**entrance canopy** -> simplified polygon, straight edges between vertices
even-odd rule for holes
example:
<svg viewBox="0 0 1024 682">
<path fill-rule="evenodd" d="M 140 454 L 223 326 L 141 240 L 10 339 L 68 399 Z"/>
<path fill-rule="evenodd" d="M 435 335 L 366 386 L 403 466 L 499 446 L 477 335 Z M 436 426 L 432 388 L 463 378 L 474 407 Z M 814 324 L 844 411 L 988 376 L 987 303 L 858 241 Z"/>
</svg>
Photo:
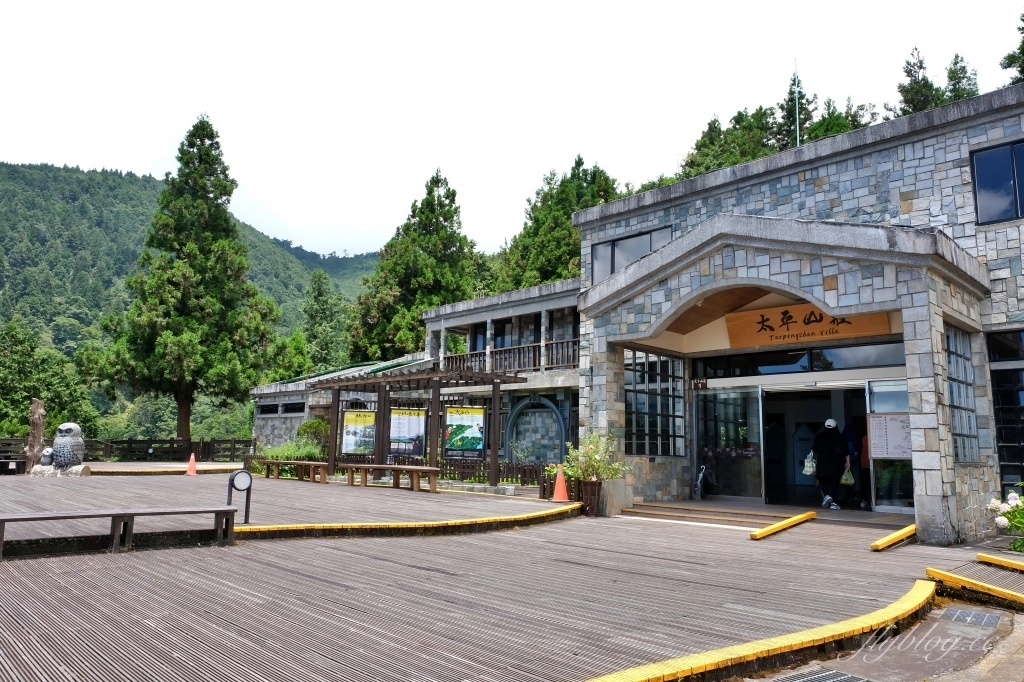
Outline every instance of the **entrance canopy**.
<svg viewBox="0 0 1024 682">
<path fill-rule="evenodd" d="M 458 369 L 442 370 L 436 362 L 431 368 L 418 367 L 377 372 L 356 377 L 330 378 L 312 382 L 312 387 L 332 390 L 332 405 L 330 415 L 330 431 L 328 452 L 330 474 L 334 473 L 337 460 L 341 390 L 377 394 L 376 426 L 374 433 L 374 463 L 385 463 L 390 443 L 390 414 L 389 395 L 394 392 L 419 393 L 431 401 L 426 436 L 430 466 L 437 466 L 440 436 L 441 389 L 454 389 L 488 385 L 492 387 L 489 473 L 490 485 L 497 487 L 500 439 L 500 388 L 502 384 L 525 383 L 528 379 L 519 376 Z"/>
</svg>

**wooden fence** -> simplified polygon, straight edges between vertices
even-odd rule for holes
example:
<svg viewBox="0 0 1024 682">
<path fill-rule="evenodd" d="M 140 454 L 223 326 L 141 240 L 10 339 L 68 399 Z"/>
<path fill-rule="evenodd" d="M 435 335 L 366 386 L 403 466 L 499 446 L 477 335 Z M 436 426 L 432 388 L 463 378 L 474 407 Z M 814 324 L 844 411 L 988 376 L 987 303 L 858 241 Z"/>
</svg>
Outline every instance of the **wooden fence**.
<svg viewBox="0 0 1024 682">
<path fill-rule="evenodd" d="M 439 467 L 441 471 L 439 479 L 486 483 L 489 479 L 489 463 L 485 460 L 479 460 L 451 458 L 440 460 Z M 499 461 L 499 478 L 500 482 L 529 486 L 539 485 L 546 465 L 535 463 L 527 463 Z M 337 470 L 343 470 L 345 462 L 364 464 L 372 463 L 373 459 L 372 455 L 345 455 L 337 462 Z M 393 464 L 426 465 L 426 458 L 416 457 L 389 456 L 388 462 Z"/>
<path fill-rule="evenodd" d="M 570 501 L 582 501 L 582 483 L 581 479 L 565 476 L 567 495 Z M 539 495 L 539 499 L 550 499 L 553 497 L 555 478 L 554 476 L 542 476 L 539 485 L 540 486 Z"/>
<path fill-rule="evenodd" d="M 187 443 L 175 440 L 108 440 L 86 439 L 85 461 L 187 461 L 193 452 L 196 456 L 197 461 L 218 462 L 229 462 L 242 461 L 243 457 L 248 456 L 251 443 L 249 439 L 207 440 L 203 439 Z M 23 459 L 27 439 L 0 439 L 0 456 L 7 456 L 16 459 Z M 52 445 L 52 440 L 44 440 L 44 446 Z"/>
</svg>

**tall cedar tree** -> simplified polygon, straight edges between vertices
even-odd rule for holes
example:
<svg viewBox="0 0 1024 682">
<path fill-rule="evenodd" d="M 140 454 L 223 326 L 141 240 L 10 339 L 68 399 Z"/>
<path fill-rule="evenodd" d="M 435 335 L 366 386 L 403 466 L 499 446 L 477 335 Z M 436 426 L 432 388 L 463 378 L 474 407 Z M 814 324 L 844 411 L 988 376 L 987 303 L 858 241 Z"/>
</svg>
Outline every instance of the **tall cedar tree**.
<svg viewBox="0 0 1024 682">
<path fill-rule="evenodd" d="M 456 192 L 438 170 L 426 183 L 424 197 L 421 202 L 414 201 L 407 220 L 380 251 L 375 271 L 364 279 L 365 291 L 359 295 L 348 315 L 346 327 L 349 352 L 353 361 L 388 360 L 422 349 L 425 331 L 421 313 L 430 308 L 470 298 L 474 292 L 472 277 L 474 243 L 461 232 L 460 208 L 456 202 Z"/>
<path fill-rule="evenodd" d="M 315 269 L 310 277 L 301 311 L 305 317 L 303 328 L 308 354 L 315 371 L 321 371 L 337 367 L 343 363 L 342 354 L 342 319 L 343 305 L 340 295 L 334 291 L 328 275 L 321 269 Z"/>
<path fill-rule="evenodd" d="M 896 118 L 928 110 L 942 105 L 946 103 L 945 93 L 942 88 L 936 85 L 927 77 L 925 63 L 919 49 L 915 47 L 911 53 L 911 58 L 905 61 L 903 72 L 907 79 L 907 83 L 901 83 L 896 87 L 901 97 L 899 105 L 894 107 L 886 104 L 885 109 Z"/>
<path fill-rule="evenodd" d="M 244 400 L 269 358 L 278 312 L 272 301 L 263 297 L 246 276 L 249 265 L 246 246 L 238 238 L 238 229 L 227 209 L 237 183 L 229 176 L 215 129 L 204 115 L 192 127 L 178 149 L 178 176 L 168 174 L 138 263 L 139 271 L 126 282 L 135 299 L 125 314 L 107 319 L 103 327 L 115 340 L 95 366 L 108 382 L 129 384 L 137 393 L 155 393 L 171 396 L 177 404 L 177 438 L 190 442 L 190 416 L 197 392 L 226 401 Z"/>
<path fill-rule="evenodd" d="M 572 213 L 615 199 L 619 196 L 615 180 L 597 165 L 587 169 L 581 156 L 577 156 L 570 172 L 559 177 L 552 171 L 544 177 L 543 186 L 536 191 L 534 199 L 527 201 L 526 220 L 522 229 L 499 253 L 496 277 L 496 288 L 498 293 L 579 276 L 581 240 L 579 232 L 572 224 Z"/>
<path fill-rule="evenodd" d="M 977 79 L 977 71 L 969 68 L 965 59 L 957 53 L 947 68 L 947 85 L 944 92 L 946 102 L 954 102 L 976 96 L 980 93 Z"/>
<path fill-rule="evenodd" d="M 799 114 L 799 137 L 801 144 L 807 140 L 807 128 L 813 123 L 817 108 L 817 95 L 808 96 L 798 76 L 795 72 L 791 78 L 786 97 L 778 106 L 779 117 L 775 134 L 777 147 L 780 151 L 795 147 L 797 143 L 797 119 Z M 799 102 L 799 113 L 796 109 Z M 796 97 L 799 89 L 799 98 Z"/>
<path fill-rule="evenodd" d="M 1014 72 L 1012 75 L 1009 85 L 1024 83 L 1024 12 L 1020 17 L 1022 25 L 1017 27 L 1017 31 L 1023 36 L 1017 48 L 1004 56 L 1000 63 L 1001 68 L 1005 70 L 1010 70 Z"/>
</svg>

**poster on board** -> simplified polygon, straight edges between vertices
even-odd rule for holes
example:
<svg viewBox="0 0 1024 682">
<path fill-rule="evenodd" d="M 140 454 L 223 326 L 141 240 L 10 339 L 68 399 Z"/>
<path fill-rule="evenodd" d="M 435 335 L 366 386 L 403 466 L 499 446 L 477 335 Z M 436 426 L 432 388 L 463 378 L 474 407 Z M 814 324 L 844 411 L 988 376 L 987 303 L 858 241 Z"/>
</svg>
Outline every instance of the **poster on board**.
<svg viewBox="0 0 1024 682">
<path fill-rule="evenodd" d="M 473 407 L 446 407 L 445 414 L 444 446 L 447 456 L 482 459 L 484 448 L 484 435 L 485 409 Z"/>
<path fill-rule="evenodd" d="M 871 459 L 911 459 L 912 452 L 910 422 L 909 414 L 895 413 L 868 414 L 869 451 Z"/>
<path fill-rule="evenodd" d="M 375 427 L 375 411 L 350 410 L 344 412 L 342 443 L 341 454 L 366 455 L 372 455 L 374 451 Z"/>
<path fill-rule="evenodd" d="M 419 409 L 392 409 L 390 415 L 390 451 L 392 455 L 423 457 L 423 446 L 425 439 L 426 411 Z"/>
</svg>

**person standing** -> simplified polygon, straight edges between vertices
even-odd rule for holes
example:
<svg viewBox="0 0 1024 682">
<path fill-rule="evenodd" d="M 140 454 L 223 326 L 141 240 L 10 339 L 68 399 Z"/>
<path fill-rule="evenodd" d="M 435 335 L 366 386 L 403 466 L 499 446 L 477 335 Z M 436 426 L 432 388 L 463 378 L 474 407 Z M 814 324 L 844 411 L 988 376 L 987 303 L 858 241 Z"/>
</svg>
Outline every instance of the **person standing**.
<svg viewBox="0 0 1024 682">
<path fill-rule="evenodd" d="M 850 454 L 846 440 L 838 430 L 836 421 L 830 418 L 826 420 L 824 429 L 815 436 L 812 448 L 816 456 L 816 483 L 822 492 L 823 498 L 822 506 L 835 510 L 842 508 L 835 500 L 840 491 L 840 479 L 845 469 L 849 469 L 851 465 Z"/>
</svg>

